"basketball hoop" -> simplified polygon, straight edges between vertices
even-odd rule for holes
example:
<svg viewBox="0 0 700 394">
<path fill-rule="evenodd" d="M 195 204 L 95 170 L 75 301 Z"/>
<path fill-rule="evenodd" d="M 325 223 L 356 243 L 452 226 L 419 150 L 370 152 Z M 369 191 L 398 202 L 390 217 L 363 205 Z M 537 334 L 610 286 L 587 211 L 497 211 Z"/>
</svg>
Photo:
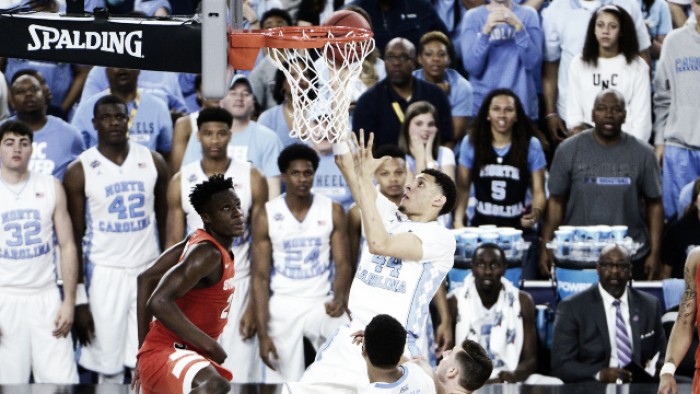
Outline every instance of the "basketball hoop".
<svg viewBox="0 0 700 394">
<path fill-rule="evenodd" d="M 296 26 L 250 31 L 234 31 L 229 33 L 229 61 L 236 69 L 251 69 L 254 65 L 259 49 L 265 47 L 269 48 L 269 56 L 284 74 L 292 91 L 294 115 L 290 136 L 305 141 L 310 139 L 317 142 L 327 139 L 331 142 L 343 141 L 350 127 L 349 110 L 352 99 L 353 86 L 359 79 L 363 61 L 374 49 L 373 33 L 367 29 L 341 26 L 318 26 L 302 27 Z"/>
</svg>

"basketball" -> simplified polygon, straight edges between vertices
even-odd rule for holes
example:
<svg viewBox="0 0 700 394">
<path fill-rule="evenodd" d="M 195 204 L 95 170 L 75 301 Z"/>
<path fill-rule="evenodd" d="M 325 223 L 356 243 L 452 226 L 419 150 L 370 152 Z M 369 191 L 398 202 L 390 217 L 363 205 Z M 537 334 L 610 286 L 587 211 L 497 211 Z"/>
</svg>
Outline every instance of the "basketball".
<svg viewBox="0 0 700 394">
<path fill-rule="evenodd" d="M 371 31 L 371 25 L 362 15 L 356 12 L 348 10 L 339 10 L 332 14 L 323 22 L 322 26 L 331 26 L 361 28 Z M 329 60 L 334 61 L 337 65 L 341 65 L 347 61 L 353 63 L 362 57 L 357 52 L 360 48 L 352 43 L 340 44 L 332 46 L 332 51 L 326 51 L 326 56 Z"/>
</svg>

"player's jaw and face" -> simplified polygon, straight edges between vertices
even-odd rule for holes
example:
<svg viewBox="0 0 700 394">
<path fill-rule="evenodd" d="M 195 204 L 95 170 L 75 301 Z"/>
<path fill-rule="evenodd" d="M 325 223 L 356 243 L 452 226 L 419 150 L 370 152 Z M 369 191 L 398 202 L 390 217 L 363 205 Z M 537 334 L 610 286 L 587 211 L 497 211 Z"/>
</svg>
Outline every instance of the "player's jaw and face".
<svg viewBox="0 0 700 394">
<path fill-rule="evenodd" d="M 220 102 L 221 106 L 229 112 L 236 119 L 244 119 L 249 120 L 253 113 L 254 109 L 254 97 L 252 92 L 246 83 L 241 82 L 235 84 L 229 91 L 227 95 Z"/>
<path fill-rule="evenodd" d="M 10 102 L 15 111 L 20 114 L 27 114 L 40 113 L 46 110 L 46 101 L 41 83 L 34 77 L 30 75 L 23 75 L 16 80 L 12 85 L 10 89 Z"/>
<path fill-rule="evenodd" d="M 440 207 L 440 201 L 445 199 L 441 188 L 435 183 L 435 179 L 432 175 L 421 173 L 414 178 L 413 182 L 406 184 L 403 196 L 400 203 L 399 208 L 405 215 L 420 215 L 424 214 L 433 207 Z"/>
<path fill-rule="evenodd" d="M 298 198 L 307 198 L 311 193 L 311 189 L 313 186 L 315 172 L 311 161 L 300 159 L 290 161 L 289 166 L 283 174 L 282 173 L 283 180 L 286 184 L 286 192 L 288 195 L 292 195 Z"/>
<path fill-rule="evenodd" d="M 501 285 L 501 278 L 505 272 L 505 263 L 501 258 L 500 253 L 495 249 L 486 247 L 479 249 L 474 257 L 472 264 L 472 271 L 474 276 L 476 288 L 481 292 L 491 293 L 493 291 L 500 291 Z"/>
<path fill-rule="evenodd" d="M 213 194 L 206 211 L 201 217 L 208 231 L 226 237 L 237 237 L 243 234 L 245 227 L 243 212 L 241 206 L 241 201 L 233 189 L 230 189 Z"/>
<path fill-rule="evenodd" d="M 203 157 L 216 160 L 217 159 L 222 159 L 227 157 L 227 148 L 231 138 L 231 131 L 228 125 L 223 122 L 206 122 L 201 125 L 197 135 L 202 147 Z"/>
<path fill-rule="evenodd" d="M 23 173 L 28 169 L 28 164 L 32 154 L 33 148 L 29 137 L 10 132 L 6 132 L 3 136 L 0 142 L 0 161 L 3 166 L 0 168 Z"/>
<path fill-rule="evenodd" d="M 393 157 L 380 166 L 375 172 L 375 178 L 379 185 L 380 192 L 388 198 L 401 198 L 404 192 L 404 186 L 407 178 L 405 160 L 401 158 L 393 158 Z"/>
<path fill-rule="evenodd" d="M 93 119 L 93 123 L 98 135 L 98 141 L 103 144 L 114 145 L 124 144 L 128 139 L 128 124 L 129 118 L 126 105 L 120 104 L 104 104 L 99 106 Z"/>
<path fill-rule="evenodd" d="M 464 351 L 460 344 L 452 349 L 443 352 L 443 356 L 437 367 L 435 371 L 438 378 L 441 382 L 444 382 L 450 378 L 459 375 L 459 370 L 457 362 L 455 358 L 456 354 Z"/>
</svg>

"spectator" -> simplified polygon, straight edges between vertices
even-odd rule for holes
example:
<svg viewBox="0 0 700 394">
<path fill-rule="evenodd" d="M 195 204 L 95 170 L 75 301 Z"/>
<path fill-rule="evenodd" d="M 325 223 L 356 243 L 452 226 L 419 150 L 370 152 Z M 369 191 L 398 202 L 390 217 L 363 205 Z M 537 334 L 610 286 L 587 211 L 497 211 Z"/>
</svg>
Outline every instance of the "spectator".
<svg viewBox="0 0 700 394">
<path fill-rule="evenodd" d="M 228 156 L 236 160 L 250 162 L 263 173 L 267 180 L 269 197 L 272 199 L 280 194 L 280 173 L 276 163 L 277 158 L 281 150 L 281 142 L 274 132 L 252 120 L 255 107 L 255 101 L 249 80 L 241 75 L 236 75 L 232 81 L 227 96 L 221 100 L 221 106 L 233 115 L 232 132 L 232 138 L 228 145 Z M 192 133 L 186 145 L 182 162 L 182 166 L 202 159 L 201 145 L 197 138 L 196 133 Z M 180 145 L 177 149 L 182 149 Z"/>
<path fill-rule="evenodd" d="M 9 111 L 8 102 L 8 88 L 6 80 L 4 74 L 0 70 L 0 121 L 4 120 L 10 115 Z"/>
<path fill-rule="evenodd" d="M 91 66 L 86 66 L 75 64 L 38 61 L 8 58 L 5 71 L 8 81 L 13 80 L 16 73 L 22 70 L 29 69 L 38 71 L 44 79 L 52 95 L 50 105 L 60 108 L 63 115 L 62 119 L 66 120 L 68 115 L 73 109 L 73 107 L 79 100 Z"/>
<path fill-rule="evenodd" d="M 342 205 L 346 213 L 354 201 L 349 188 L 338 167 L 335 161 L 331 142 L 326 138 L 318 142 L 311 140 L 306 143 L 312 147 L 319 157 L 319 164 L 314 176 L 312 192 L 315 194 L 325 196 Z"/>
<path fill-rule="evenodd" d="M 236 290 L 230 301 L 228 312 L 228 321 L 218 341 L 226 353 L 236 357 L 228 357 L 222 366 L 233 373 L 232 383 L 253 389 L 252 385 L 260 382 L 260 361 L 255 331 L 253 308 L 250 299 L 251 260 L 250 251 L 251 218 L 255 216 L 262 210 L 267 199 L 267 183 L 259 171 L 248 162 L 233 160 L 227 155 L 226 148 L 231 137 L 231 115 L 223 108 L 205 108 L 197 119 L 198 127 L 198 136 L 202 146 L 202 160 L 191 163 L 175 174 L 170 182 L 168 190 L 168 225 L 166 236 L 166 245 L 175 245 L 185 236 L 204 226 L 201 217 L 195 210 L 188 197 L 193 187 L 215 174 L 223 174 L 227 178 L 233 178 L 235 192 L 240 202 L 240 208 L 244 225 L 242 234 L 233 239 L 232 251 L 235 258 L 235 276 L 232 282 Z M 171 265 L 175 265 L 184 250 L 184 244 L 180 243 L 176 247 L 180 252 L 166 254 L 172 256 Z"/>
<path fill-rule="evenodd" d="M 279 104 L 276 101 L 273 94 L 275 83 L 275 79 L 278 68 L 276 64 L 267 54 L 268 49 L 264 48 L 261 52 L 261 56 L 249 76 L 250 83 L 252 87 L 256 99 L 260 106 L 262 111 L 264 111 Z M 293 20 L 291 16 L 287 11 L 280 9 L 271 9 L 264 13 L 260 19 L 262 28 L 265 29 L 276 27 L 293 26 Z"/>
<path fill-rule="evenodd" d="M 700 99 L 700 69 L 698 65 L 700 49 L 700 5 L 692 1 L 691 6 L 697 21 L 694 24 L 690 23 L 670 33 L 664 42 L 664 46 L 656 69 L 654 104 L 656 117 L 654 127 L 657 159 L 662 162 L 663 176 L 663 196 L 666 218 L 668 219 L 675 215 L 677 210 L 675 203 L 683 186 L 700 176 L 700 112 L 693 103 Z"/>
<path fill-rule="evenodd" d="M 650 55 L 654 62 L 659 59 L 663 42 L 667 34 L 673 29 L 671 13 L 669 9 L 669 2 L 657 0 L 639 0 L 640 7 L 651 39 Z M 655 69 L 654 65 L 651 70 Z"/>
<path fill-rule="evenodd" d="M 172 112 L 178 117 L 189 112 L 179 82 L 179 77 L 178 73 L 146 70 L 139 70 L 137 85 L 143 91 L 154 95 L 163 101 Z M 82 92 L 82 100 L 88 99 L 111 88 L 108 72 L 109 67 L 95 66 L 89 73 Z"/>
<path fill-rule="evenodd" d="M 692 197 L 694 185 L 696 180 L 700 178 L 697 178 L 683 186 L 680 192 L 677 203 L 677 218 L 680 219 L 684 215 L 686 211 L 690 206 L 693 201 Z"/>
<path fill-rule="evenodd" d="M 662 308 L 658 298 L 628 286 L 632 270 L 630 254 L 623 246 L 609 245 L 602 250 L 596 268 L 599 278 L 599 283 L 558 303 L 553 335 L 551 367 L 553 374 L 568 383 L 596 380 L 605 383 L 630 383 L 632 379 L 631 365 L 635 364 L 653 371 L 650 375 L 655 376 L 663 360 L 667 341 L 661 320 Z M 660 354 L 655 364 L 650 363 Z"/>
<path fill-rule="evenodd" d="M 459 157 L 458 198 L 455 213 L 455 228 L 461 228 L 467 225 L 464 219 L 473 183 L 477 203 L 472 225 L 492 224 L 500 226 L 530 229 L 539 221 L 546 204 L 544 185 L 546 162 L 541 144 L 535 135 L 535 127 L 526 115 L 519 99 L 511 90 L 499 89 L 491 92 L 484 101 L 476 117 L 474 127 L 470 135 L 461 142 Z M 526 209 L 526 193 L 529 187 L 533 193 L 531 209 Z"/>
<path fill-rule="evenodd" d="M 404 38 L 411 42 L 414 48 L 418 46 L 420 39 L 425 33 L 436 30 L 448 34 L 446 27 L 429 1 L 425 0 L 354 0 L 348 5 L 357 6 L 365 10 L 370 16 L 377 48 L 385 48 L 394 39 L 400 37 Z M 384 53 L 385 60 L 388 54 Z"/>
<path fill-rule="evenodd" d="M 82 134 L 88 148 L 97 145 L 97 132 L 92 120 L 94 116 L 94 107 L 99 99 L 111 94 L 116 96 L 127 104 L 128 112 L 128 135 L 130 140 L 145 146 L 153 151 L 158 151 L 168 161 L 172 147 L 173 128 L 170 114 L 164 102 L 152 94 L 138 89 L 137 84 L 140 73 L 139 71 L 120 68 L 107 68 L 106 72 L 109 83 L 109 89 L 89 98 L 83 99 L 77 109 L 72 123 Z"/>
<path fill-rule="evenodd" d="M 406 111 L 405 119 L 401 126 L 401 131 L 398 142 L 398 147 L 407 153 L 406 158 L 407 166 L 409 170 L 408 177 L 409 182 L 425 168 L 436 169 L 446 174 L 454 181 L 455 177 L 455 159 L 454 152 L 450 149 L 440 145 L 440 136 L 438 128 L 439 120 L 437 109 L 427 101 L 418 101 L 409 105 Z"/>
<path fill-rule="evenodd" d="M 316 26 L 321 25 L 322 21 L 326 20 L 333 12 L 342 8 L 345 2 L 344 0 L 301 0 L 297 17 L 297 26 Z"/>
<path fill-rule="evenodd" d="M 166 162 L 160 155 L 128 139 L 128 105 L 117 96 L 107 95 L 99 99 L 94 105 L 94 123 L 97 133 L 97 145 L 82 153 L 67 169 L 64 181 L 75 239 L 83 241 L 77 245 L 80 271 L 89 285 L 87 303 L 76 306 L 75 328 L 81 347 L 79 363 L 82 367 L 99 373 L 99 382 L 123 384 L 125 367 L 131 369 L 135 368 L 138 345 L 138 335 L 136 323 L 136 276 L 148 268 L 158 256 L 165 241 L 167 208 L 166 194 L 169 175 Z"/>
<path fill-rule="evenodd" d="M 75 127 L 56 117 L 47 114 L 47 103 L 41 83 L 33 75 L 15 73 L 17 77 L 13 82 L 10 89 L 10 103 L 16 114 L 11 118 L 22 122 L 33 131 L 33 147 L 32 156 L 29 165 L 30 170 L 47 175 L 53 175 L 60 180 L 62 180 L 67 167 L 75 158 L 86 149 L 81 134 Z"/>
<path fill-rule="evenodd" d="M 196 79 L 199 75 L 199 85 L 201 85 L 201 74 L 185 73 L 180 73 L 178 77 L 178 82 L 186 104 L 188 115 L 201 109 L 199 101 L 200 99 L 197 93 L 198 88 Z"/>
<path fill-rule="evenodd" d="M 661 278 L 683 278 L 684 265 L 688 254 L 691 249 L 696 246 L 700 246 L 700 197 L 700 180 L 695 180 L 692 189 L 692 203 L 684 212 L 683 216 L 677 221 L 670 224 L 663 239 L 661 257 Z"/>
<path fill-rule="evenodd" d="M 65 121 L 68 119 L 68 115 L 58 106 L 53 105 L 52 102 L 53 95 L 46 81 L 42 75 L 37 70 L 31 69 L 24 69 L 15 73 L 11 81 L 13 82 L 21 76 L 26 75 L 30 75 L 37 79 L 40 83 L 47 106 L 47 110 L 46 111 L 47 115 L 51 115 Z"/>
<path fill-rule="evenodd" d="M 535 84 L 535 74 L 540 72 L 543 37 L 537 12 L 531 8 L 513 4 L 511 0 L 499 0 L 471 9 L 462 21 L 461 54 L 465 69 L 469 73 L 474 92 L 472 112 L 476 113 L 481 106 L 484 99 L 491 90 L 498 88 L 507 88 L 513 90 L 522 102 L 526 113 L 532 120 L 539 117 L 537 102 L 537 90 Z"/>
<path fill-rule="evenodd" d="M 650 146 L 634 137 L 622 132 L 621 127 L 626 118 L 625 101 L 619 92 L 612 90 L 603 90 L 596 98 L 592 115 L 595 126 L 565 141 L 557 149 L 550 171 L 548 187 L 550 194 L 542 239 L 543 246 L 552 239 L 553 233 L 560 225 L 628 225 L 628 235 L 641 246 L 633 258 L 632 275 L 634 279 L 654 279 L 657 275 L 663 220 L 663 205 L 661 201 L 661 188 L 660 171 Z M 543 275 L 549 276 L 551 264 L 549 251 L 541 250 L 540 269 Z"/>
<path fill-rule="evenodd" d="M 421 37 L 418 61 L 422 68 L 413 72 L 414 77 L 433 83 L 442 89 L 450 102 L 455 141 L 459 141 L 466 134 L 470 119 L 474 114 L 472 107 L 473 97 L 473 90 L 471 84 L 454 69 L 448 68 L 451 64 L 454 51 L 450 40 L 443 32 L 430 32 Z"/>
<path fill-rule="evenodd" d="M 198 110 L 184 117 L 178 118 L 175 124 L 173 134 L 173 148 L 170 159 L 170 169 L 173 174 L 179 172 L 188 142 L 192 136 L 194 131 L 198 130 L 197 123 L 197 119 L 201 110 Z M 201 75 L 197 75 L 195 79 L 196 93 L 198 106 L 202 109 L 211 108 L 219 108 L 219 100 L 211 100 L 204 98 L 201 89 Z"/>
<path fill-rule="evenodd" d="M 396 144 L 398 140 L 400 127 L 405 117 L 404 112 L 411 103 L 423 100 L 430 102 L 435 106 L 438 112 L 440 121 L 439 128 L 442 144 L 450 144 L 454 139 L 449 101 L 443 91 L 435 85 L 416 78 L 412 75 L 415 65 L 415 47 L 407 40 L 403 38 L 394 38 L 387 46 L 385 52 L 385 64 L 387 77 L 379 82 L 362 95 L 357 102 L 354 113 L 352 129 L 356 132 L 363 128 L 367 133 L 374 132 L 376 145 L 391 144 Z"/>
<path fill-rule="evenodd" d="M 303 336 L 317 349 L 343 325 L 349 322 L 347 303 L 352 273 L 349 261 L 346 216 L 341 206 L 329 198 L 310 192 L 319 160 L 318 155 L 308 145 L 294 144 L 284 149 L 277 160 L 286 186 L 286 193 L 270 201 L 254 220 L 252 253 L 255 263 L 253 267 L 252 288 L 261 358 L 268 368 L 263 372 L 263 384 L 274 385 L 299 380 L 305 370 Z"/>
<path fill-rule="evenodd" d="M 3 253 L 0 257 L 0 322 L 2 340 L 0 347 L 0 385 L 39 383 L 78 384 L 78 377 L 71 337 L 74 307 L 76 298 L 77 260 L 76 248 L 71 232 L 71 223 L 66 206 L 65 190 L 53 176 L 29 171 L 33 133 L 27 126 L 19 122 L 8 121 L 0 126 L 0 184 L 0 215 L 3 219 L 3 230 L 0 235 Z M 60 269 L 63 280 L 61 292 L 56 284 L 55 267 L 56 253 L 60 253 Z"/>
<path fill-rule="evenodd" d="M 447 28 L 449 37 L 453 41 L 457 40 L 459 36 L 459 30 L 458 28 L 462 19 L 467 11 L 467 1 L 457 0 L 430 0 L 436 12 Z"/>
<path fill-rule="evenodd" d="M 645 142 L 651 137 L 651 96 L 649 76 L 649 65 L 638 55 L 639 49 L 634 30 L 633 21 L 625 9 L 612 4 L 598 9 L 589 21 L 583 52 L 574 57 L 569 67 L 566 116 L 569 133 L 575 134 L 592 126 L 592 110 L 595 96 L 602 90 L 613 88 L 621 92 L 624 98 L 627 111 L 627 120 L 621 129 Z"/>
<path fill-rule="evenodd" d="M 579 1 L 555 1 L 542 11 L 542 24 L 545 40 L 543 75 L 542 79 L 546 121 L 550 135 L 559 139 L 568 136 L 566 125 L 566 101 L 568 93 L 568 73 L 572 59 L 578 54 L 582 52 L 586 35 L 586 27 L 591 17 L 599 6 L 613 4 L 625 9 L 632 17 L 642 58 L 649 64 L 650 60 L 648 49 L 651 44 L 645 23 L 639 7 L 633 0 L 581 0 Z"/>
<path fill-rule="evenodd" d="M 667 1 L 671 15 L 674 29 L 683 27 L 689 19 L 689 5 L 693 2 L 690 0 L 673 0 L 671 1 Z"/>
<path fill-rule="evenodd" d="M 258 123 L 269 128 L 275 132 L 282 143 L 283 148 L 301 141 L 297 138 L 291 137 L 290 133 L 293 126 L 294 118 L 294 110 L 293 105 L 292 90 L 288 81 L 283 71 L 278 69 L 275 76 L 275 83 L 273 91 L 273 96 L 278 104 L 268 109 L 262 113 L 258 119 Z M 296 79 L 299 71 L 306 68 L 301 65 L 290 68 L 287 61 L 283 65 Z M 311 70 L 305 69 L 304 73 L 306 80 L 303 79 L 299 82 L 301 89 L 306 90 L 308 86 L 307 80 L 311 80 Z"/>
<path fill-rule="evenodd" d="M 489 383 L 506 383 L 525 382 L 537 369 L 537 333 L 535 327 L 535 306 L 530 294 L 519 290 L 509 281 L 503 277 L 506 269 L 506 260 L 503 250 L 495 244 L 484 243 L 480 245 L 474 252 L 472 260 L 472 272 L 465 280 L 463 285 L 455 290 L 452 296 L 448 298 L 452 319 L 455 323 L 455 337 L 474 340 L 486 349 L 493 366 Z"/>
</svg>

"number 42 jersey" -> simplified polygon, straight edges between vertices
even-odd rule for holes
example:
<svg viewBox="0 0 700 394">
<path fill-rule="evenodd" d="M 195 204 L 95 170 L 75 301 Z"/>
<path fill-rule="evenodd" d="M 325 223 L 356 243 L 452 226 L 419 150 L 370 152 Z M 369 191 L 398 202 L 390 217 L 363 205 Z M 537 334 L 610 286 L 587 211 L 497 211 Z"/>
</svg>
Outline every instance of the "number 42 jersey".
<svg viewBox="0 0 700 394">
<path fill-rule="evenodd" d="M 85 176 L 86 214 L 86 232 L 83 241 L 83 249 L 86 261 L 94 264 L 118 267 L 136 267 L 153 261 L 159 255 L 154 206 L 154 190 L 158 175 L 151 151 L 147 148 L 135 143 L 129 143 L 129 154 L 121 166 L 104 157 L 95 146 L 79 155 Z"/>
</svg>

